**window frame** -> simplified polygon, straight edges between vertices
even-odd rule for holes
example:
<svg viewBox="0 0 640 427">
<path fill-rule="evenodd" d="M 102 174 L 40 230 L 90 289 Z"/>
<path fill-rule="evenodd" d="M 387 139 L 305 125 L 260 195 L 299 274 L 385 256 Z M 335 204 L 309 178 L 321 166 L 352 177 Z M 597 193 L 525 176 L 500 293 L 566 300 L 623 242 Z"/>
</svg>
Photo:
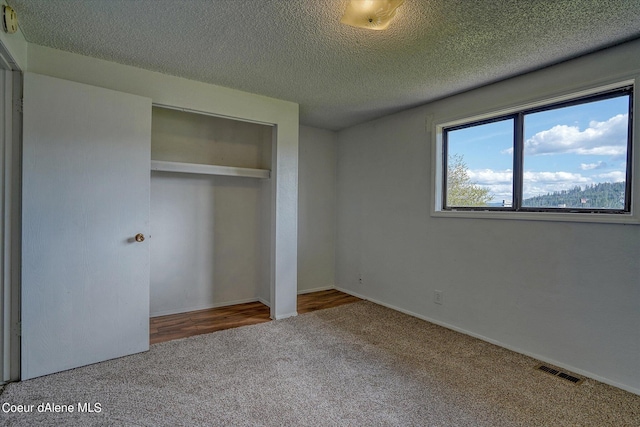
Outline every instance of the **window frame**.
<svg viewBox="0 0 640 427">
<path fill-rule="evenodd" d="M 550 98 L 497 111 L 437 123 L 434 128 L 435 140 L 432 163 L 434 172 L 435 196 L 432 200 L 432 216 L 440 217 L 487 218 L 618 223 L 640 224 L 638 213 L 640 207 L 638 189 L 639 185 L 638 174 L 640 162 L 640 148 L 635 147 L 638 133 L 638 127 L 634 112 L 638 94 L 633 79 Z M 522 207 L 524 152 L 524 121 L 525 115 L 613 98 L 625 94 L 629 94 L 629 107 L 626 178 L 625 187 L 625 205 L 623 209 L 617 209 Z M 446 207 L 446 177 L 448 157 L 446 136 L 447 132 L 509 119 L 513 120 L 514 128 L 513 165 L 513 178 L 512 183 L 513 199 L 511 207 Z"/>
<path fill-rule="evenodd" d="M 485 211 L 485 210 L 506 211 L 515 211 L 513 208 L 501 207 L 456 206 L 452 207 L 446 207 L 447 193 L 447 177 L 449 156 L 448 149 L 447 132 L 452 131 L 470 128 L 470 127 L 486 125 L 502 121 L 513 120 L 514 131 L 514 153 L 513 157 L 512 202 L 515 198 L 516 178 L 516 156 L 516 146 L 515 142 L 518 138 L 518 122 L 517 118 L 518 114 L 514 114 L 503 115 L 449 127 L 443 127 L 442 132 L 442 138 L 443 142 L 442 151 L 442 186 L 441 190 L 442 198 L 442 209 L 447 211 L 454 210 Z"/>
</svg>

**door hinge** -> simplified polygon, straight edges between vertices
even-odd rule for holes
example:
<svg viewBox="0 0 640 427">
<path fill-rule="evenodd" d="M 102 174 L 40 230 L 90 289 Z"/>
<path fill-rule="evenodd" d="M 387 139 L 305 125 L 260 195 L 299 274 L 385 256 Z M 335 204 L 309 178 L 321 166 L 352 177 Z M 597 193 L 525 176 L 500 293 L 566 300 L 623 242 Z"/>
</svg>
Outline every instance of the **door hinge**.
<svg viewBox="0 0 640 427">
<path fill-rule="evenodd" d="M 19 113 L 23 113 L 23 102 L 24 102 L 22 98 L 14 100 L 14 109 Z"/>
<path fill-rule="evenodd" d="M 16 336 L 21 336 L 22 334 L 22 324 L 20 320 L 19 322 L 15 323 L 14 328 L 14 334 L 18 335 Z"/>
</svg>

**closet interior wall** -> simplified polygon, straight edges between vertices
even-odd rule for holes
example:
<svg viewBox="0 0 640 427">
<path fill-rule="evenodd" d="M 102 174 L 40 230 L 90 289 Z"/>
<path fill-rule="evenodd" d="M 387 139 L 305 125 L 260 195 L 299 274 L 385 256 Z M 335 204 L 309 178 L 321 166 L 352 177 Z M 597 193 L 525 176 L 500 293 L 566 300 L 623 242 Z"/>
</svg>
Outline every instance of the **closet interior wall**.
<svg viewBox="0 0 640 427">
<path fill-rule="evenodd" d="M 150 255 L 151 277 L 150 313 L 152 317 L 259 300 L 269 305 L 271 213 L 271 179 L 199 173 L 185 173 L 151 170 Z M 273 127 L 270 126 L 153 106 L 151 160 L 271 170 L 272 160 Z"/>
</svg>

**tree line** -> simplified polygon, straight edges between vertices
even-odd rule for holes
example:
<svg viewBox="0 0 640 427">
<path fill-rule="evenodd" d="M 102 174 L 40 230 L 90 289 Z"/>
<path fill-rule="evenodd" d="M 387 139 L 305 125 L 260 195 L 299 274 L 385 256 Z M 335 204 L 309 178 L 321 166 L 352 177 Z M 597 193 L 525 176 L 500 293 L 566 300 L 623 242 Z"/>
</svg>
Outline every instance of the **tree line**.
<svg viewBox="0 0 640 427">
<path fill-rule="evenodd" d="M 583 188 L 576 185 L 573 189 L 559 191 L 529 198 L 523 200 L 522 206 L 526 207 L 581 208 L 608 209 L 624 209 L 626 186 L 624 182 L 589 184 Z M 449 156 L 447 167 L 447 206 L 487 206 L 491 201 L 493 197 L 490 190 L 473 182 L 468 173 L 468 168 L 463 156 L 459 154 Z"/>
<path fill-rule="evenodd" d="M 529 198 L 523 200 L 523 206 L 530 207 L 558 207 L 581 208 L 616 209 L 624 209 L 624 204 L 626 187 L 624 182 L 616 182 L 614 183 L 606 182 L 604 183 L 592 184 L 584 187 L 576 186 L 572 189 L 559 191 Z"/>
</svg>

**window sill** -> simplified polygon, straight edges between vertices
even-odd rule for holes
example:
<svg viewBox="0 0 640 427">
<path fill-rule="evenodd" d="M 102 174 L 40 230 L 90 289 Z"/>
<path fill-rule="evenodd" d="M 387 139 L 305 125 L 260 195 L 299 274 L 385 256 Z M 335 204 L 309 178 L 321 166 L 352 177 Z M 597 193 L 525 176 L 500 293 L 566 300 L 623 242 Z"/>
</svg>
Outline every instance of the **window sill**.
<svg viewBox="0 0 640 427">
<path fill-rule="evenodd" d="M 621 224 L 640 225 L 640 219 L 637 215 L 629 214 L 605 214 L 583 213 L 525 212 L 501 211 L 454 211 L 432 210 L 431 217 L 448 218 L 487 219 L 510 220 L 539 221 L 568 222 L 593 223 L 614 224 Z"/>
</svg>

